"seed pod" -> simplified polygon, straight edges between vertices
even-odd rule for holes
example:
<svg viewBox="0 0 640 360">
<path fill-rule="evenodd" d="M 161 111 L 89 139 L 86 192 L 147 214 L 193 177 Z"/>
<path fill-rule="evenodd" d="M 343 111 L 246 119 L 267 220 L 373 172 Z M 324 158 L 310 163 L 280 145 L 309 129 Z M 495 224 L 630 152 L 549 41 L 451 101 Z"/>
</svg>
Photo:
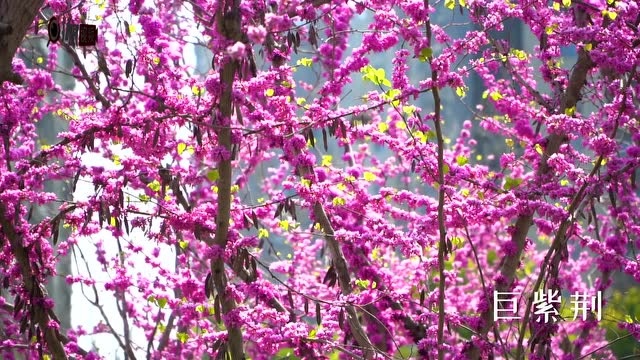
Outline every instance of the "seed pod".
<svg viewBox="0 0 640 360">
<path fill-rule="evenodd" d="M 130 59 L 126 61 L 125 70 L 125 74 L 128 79 L 131 75 L 133 68 L 133 61 Z"/>
<path fill-rule="evenodd" d="M 320 303 L 316 302 L 316 321 L 318 325 L 321 325 L 322 318 L 321 317 L 321 308 Z"/>
</svg>

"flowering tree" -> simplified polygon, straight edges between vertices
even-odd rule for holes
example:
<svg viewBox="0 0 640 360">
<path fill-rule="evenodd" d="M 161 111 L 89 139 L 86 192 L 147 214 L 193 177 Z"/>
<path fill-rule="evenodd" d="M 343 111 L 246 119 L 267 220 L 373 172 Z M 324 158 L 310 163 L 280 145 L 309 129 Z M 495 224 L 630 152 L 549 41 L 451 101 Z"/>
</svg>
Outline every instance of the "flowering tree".
<svg viewBox="0 0 640 360">
<path fill-rule="evenodd" d="M 402 1 L 164 1 L 46 1 L 1 2 L 0 40 L 9 45 L 0 51 L 0 138 L 0 232 L 2 293 L 0 351 L 3 358 L 98 358 L 101 353 L 79 346 L 82 338 L 102 333 L 112 334 L 125 358 L 307 358 L 551 358 L 612 357 L 600 322 L 613 321 L 638 340 L 640 328 L 635 319 L 605 319 L 611 278 L 622 271 L 640 282 L 638 203 L 635 174 L 640 162 L 640 126 L 637 107 L 640 9 L 631 0 L 495 1 L 490 0 Z M 66 279 L 103 318 L 97 326 L 61 329 L 44 286 L 63 254 L 74 254 L 79 270 Z M 52 15 L 67 23 L 93 22 L 101 34 L 95 47 L 79 49 L 68 38 L 50 44 L 48 55 L 37 54 L 25 45 L 13 56 L 20 42 L 47 41 L 46 23 Z M 54 144 L 37 144 L 34 124 L 48 112 L 67 119 L 70 127 Z M 471 135 L 484 132 L 508 146 L 496 169 L 488 168 Z M 52 82 L 58 51 L 66 52 L 76 63 L 71 75 L 84 86 L 67 92 Z M 501 38 L 507 18 L 528 29 L 537 42 L 532 48 L 517 49 Z M 198 79 L 188 67 L 187 54 L 194 44 L 212 50 L 210 74 Z M 47 181 L 67 181 L 73 189 L 89 183 L 91 192 L 64 202 L 42 189 Z M 472 119 L 444 118 L 443 97 L 454 94 L 473 109 Z M 356 106 L 342 102 L 355 78 L 362 78 L 371 88 Z M 484 89 L 482 104 L 469 104 L 464 100 L 471 75 L 480 76 Z M 59 211 L 39 223 L 30 223 L 32 208 L 58 202 Z M 392 55 L 392 74 L 369 63 L 374 54 Z M 475 28 L 453 37 L 448 29 L 463 18 Z M 561 49 L 576 50 L 576 63 L 562 64 Z M 296 77 L 303 71 L 315 71 L 319 81 L 310 84 Z M 358 15 L 370 16 L 367 29 L 351 25 Z M 462 129 L 452 138 L 447 137 L 445 121 Z M 410 69 L 427 68 L 421 78 L 409 78 Z M 61 228 L 71 229 L 69 240 L 57 241 Z M 106 302 L 114 302 L 118 317 L 105 312 Z M 436 21 L 435 13 L 447 12 L 446 22 Z M 83 266 L 93 257 L 98 266 Z"/>
</svg>

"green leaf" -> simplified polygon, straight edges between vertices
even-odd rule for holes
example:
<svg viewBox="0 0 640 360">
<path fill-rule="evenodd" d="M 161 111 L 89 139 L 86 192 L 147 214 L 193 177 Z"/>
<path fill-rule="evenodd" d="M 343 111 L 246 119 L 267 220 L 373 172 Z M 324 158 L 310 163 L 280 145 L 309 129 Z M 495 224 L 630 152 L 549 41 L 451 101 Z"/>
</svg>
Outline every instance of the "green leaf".
<svg viewBox="0 0 640 360">
<path fill-rule="evenodd" d="M 371 65 L 367 65 L 361 69 L 361 73 L 363 73 L 363 80 L 370 81 L 376 85 L 382 85 L 390 87 L 391 85 L 390 81 L 386 77 L 386 71 L 382 68 L 375 68 Z"/>
<path fill-rule="evenodd" d="M 179 341 L 184 344 L 189 339 L 189 335 L 186 333 L 181 332 L 177 332 L 177 334 L 176 334 Z"/>
<path fill-rule="evenodd" d="M 362 289 L 366 289 L 369 287 L 370 283 L 370 281 L 369 280 L 357 279 L 355 281 L 355 285 Z"/>
<path fill-rule="evenodd" d="M 452 245 L 456 247 L 457 248 L 461 248 L 464 243 L 464 238 L 456 236 L 451 238 Z"/>
<path fill-rule="evenodd" d="M 507 177 L 505 181 L 504 189 L 508 191 L 517 187 L 523 182 L 523 179 L 519 178 L 515 178 Z"/>
<path fill-rule="evenodd" d="M 423 48 L 420 52 L 419 56 L 419 60 L 422 62 L 426 62 L 427 60 L 431 59 L 433 54 L 433 50 L 429 47 L 425 48 Z"/>
<path fill-rule="evenodd" d="M 459 166 L 463 166 L 468 163 L 468 158 L 462 155 L 458 155 L 456 158 L 456 161 Z"/>
<path fill-rule="evenodd" d="M 185 249 L 188 247 L 189 243 L 188 241 L 184 240 L 180 240 L 179 243 L 179 247 L 184 250 Z"/>
<path fill-rule="evenodd" d="M 218 169 L 213 169 L 209 171 L 208 171 L 206 175 L 208 180 L 212 182 L 214 182 L 218 180 L 220 176 L 219 177 L 219 173 Z"/>
<path fill-rule="evenodd" d="M 398 348 L 398 356 L 402 359 L 408 359 L 413 357 L 414 359 L 418 354 L 418 350 L 415 345 L 411 344 L 409 345 L 405 345 Z"/>
<path fill-rule="evenodd" d="M 277 360 L 299 360 L 300 358 L 296 356 L 294 350 L 291 348 L 284 348 L 279 351 L 275 355 L 274 359 Z"/>
<path fill-rule="evenodd" d="M 497 259 L 497 252 L 494 250 L 489 250 L 487 253 L 487 261 L 490 266 L 493 266 L 495 263 Z"/>
<path fill-rule="evenodd" d="M 154 180 L 154 181 L 148 184 L 147 187 L 149 187 L 152 191 L 157 192 L 159 192 L 161 188 L 161 185 L 159 181 L 158 180 Z"/>
<path fill-rule="evenodd" d="M 162 309 L 166 306 L 168 301 L 167 300 L 166 298 L 158 298 L 157 301 L 157 305 Z"/>
<path fill-rule="evenodd" d="M 448 9 L 453 10 L 455 8 L 456 2 L 455 0 L 445 0 L 445 7 Z"/>
</svg>

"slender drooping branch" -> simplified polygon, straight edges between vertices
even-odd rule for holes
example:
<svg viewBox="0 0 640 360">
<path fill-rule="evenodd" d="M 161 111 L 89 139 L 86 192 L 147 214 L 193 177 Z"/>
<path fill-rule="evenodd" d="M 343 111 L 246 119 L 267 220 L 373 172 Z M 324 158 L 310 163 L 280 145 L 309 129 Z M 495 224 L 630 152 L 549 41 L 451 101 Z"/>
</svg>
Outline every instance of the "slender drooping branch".
<svg viewBox="0 0 640 360">
<path fill-rule="evenodd" d="M 438 270 L 439 274 L 438 295 L 438 327 L 437 331 L 438 359 L 444 360 L 444 334 L 445 312 L 444 304 L 446 284 L 445 277 L 445 259 L 447 252 L 446 232 L 444 208 L 446 194 L 444 180 L 445 176 L 444 149 L 444 139 L 441 124 L 441 100 L 437 83 L 438 81 L 438 72 L 433 67 L 433 58 L 430 56 L 428 60 L 432 69 L 431 74 L 432 86 L 431 91 L 434 102 L 434 118 L 433 118 L 437 141 L 438 195 L 438 207 L 437 205 L 439 237 L 438 246 Z M 432 42 L 432 29 L 430 19 L 428 17 L 425 24 L 427 37 L 430 45 Z M 424 0 L 425 9 L 429 8 L 428 0 Z"/>
</svg>

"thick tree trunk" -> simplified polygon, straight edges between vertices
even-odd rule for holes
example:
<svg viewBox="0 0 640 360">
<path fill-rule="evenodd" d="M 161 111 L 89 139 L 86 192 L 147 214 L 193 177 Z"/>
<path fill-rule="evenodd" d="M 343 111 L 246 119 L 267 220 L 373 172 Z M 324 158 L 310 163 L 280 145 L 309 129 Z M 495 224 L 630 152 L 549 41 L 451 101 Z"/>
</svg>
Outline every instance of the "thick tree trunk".
<svg viewBox="0 0 640 360">
<path fill-rule="evenodd" d="M 38 11 L 43 4 L 44 0 L 0 0 L 0 85 L 5 81 L 9 81 L 15 83 L 22 83 L 21 77 L 12 70 L 12 60 L 25 35 L 30 27 Z"/>
</svg>

